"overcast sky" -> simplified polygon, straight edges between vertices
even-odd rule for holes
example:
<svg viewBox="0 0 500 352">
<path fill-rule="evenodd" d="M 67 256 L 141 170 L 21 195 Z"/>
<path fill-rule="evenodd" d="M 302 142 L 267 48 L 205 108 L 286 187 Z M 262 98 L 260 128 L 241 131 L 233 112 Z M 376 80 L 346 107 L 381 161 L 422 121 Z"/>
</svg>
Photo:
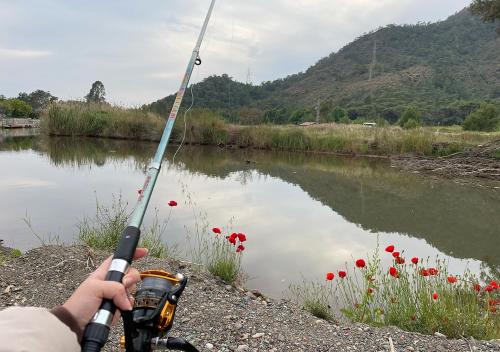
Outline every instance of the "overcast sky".
<svg viewBox="0 0 500 352">
<path fill-rule="evenodd" d="M 0 0 L 0 95 L 15 96 L 21 91 L 30 92 L 36 89 L 44 89 L 63 99 L 84 97 L 94 80 L 101 80 L 106 88 L 108 101 L 128 106 L 146 103 L 176 92 L 211 0 L 93 0 L 79 1 L 57 0 Z M 303 71 L 323 57 L 339 49 L 364 33 L 391 23 L 400 24 L 443 20 L 468 5 L 471 0 L 218 0 L 201 52 L 203 65 L 193 72 L 192 83 L 211 75 L 225 73 L 245 83 L 248 79 L 255 84 Z"/>
</svg>

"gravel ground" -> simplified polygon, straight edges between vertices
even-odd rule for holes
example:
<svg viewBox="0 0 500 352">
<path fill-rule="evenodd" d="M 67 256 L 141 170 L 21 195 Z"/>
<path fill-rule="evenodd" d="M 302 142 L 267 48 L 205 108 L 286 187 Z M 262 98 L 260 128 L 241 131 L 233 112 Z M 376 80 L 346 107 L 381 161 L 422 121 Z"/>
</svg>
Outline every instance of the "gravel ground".
<svg viewBox="0 0 500 352">
<path fill-rule="evenodd" d="M 189 264 L 176 261 L 151 258 L 134 263 L 139 270 L 155 268 L 184 273 L 190 280 L 179 304 L 171 335 L 186 338 L 202 351 L 390 351 L 389 338 L 394 342 L 395 351 L 500 351 L 500 344 L 496 342 L 486 342 L 469 339 L 455 340 L 406 332 L 394 327 L 374 328 L 359 324 L 351 325 L 330 323 L 316 318 L 285 300 L 273 300 L 237 287 L 230 286 Z M 100 263 L 107 254 L 93 251 L 81 246 L 66 247 L 48 246 L 31 250 L 19 258 L 10 258 L 0 266 L 0 309 L 12 305 L 31 305 L 51 308 L 62 303 L 94 268 L 94 263 Z M 113 332 L 105 350 L 118 351 L 117 342 L 122 329 L 118 325 Z"/>
</svg>

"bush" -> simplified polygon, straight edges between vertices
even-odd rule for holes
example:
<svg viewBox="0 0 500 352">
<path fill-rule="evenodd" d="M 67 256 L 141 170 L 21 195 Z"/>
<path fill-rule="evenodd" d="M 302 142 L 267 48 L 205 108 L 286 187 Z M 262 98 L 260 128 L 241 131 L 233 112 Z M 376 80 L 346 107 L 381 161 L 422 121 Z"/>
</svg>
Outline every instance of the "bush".
<svg viewBox="0 0 500 352">
<path fill-rule="evenodd" d="M 411 106 L 408 106 L 402 115 L 398 122 L 398 125 L 404 128 L 413 128 L 421 125 L 422 121 L 422 118 L 420 113 L 415 107 Z M 404 127 L 407 126 L 409 127 Z"/>
<path fill-rule="evenodd" d="M 464 130 L 479 131 L 483 131 L 488 132 L 495 131 L 498 127 L 500 123 L 500 115 L 498 110 L 495 105 L 486 103 L 481 105 L 478 109 L 471 113 L 465 120 L 463 126 Z"/>
<path fill-rule="evenodd" d="M 405 129 L 413 129 L 419 127 L 420 125 L 417 121 L 413 119 L 410 119 L 406 121 L 402 127 Z"/>
</svg>

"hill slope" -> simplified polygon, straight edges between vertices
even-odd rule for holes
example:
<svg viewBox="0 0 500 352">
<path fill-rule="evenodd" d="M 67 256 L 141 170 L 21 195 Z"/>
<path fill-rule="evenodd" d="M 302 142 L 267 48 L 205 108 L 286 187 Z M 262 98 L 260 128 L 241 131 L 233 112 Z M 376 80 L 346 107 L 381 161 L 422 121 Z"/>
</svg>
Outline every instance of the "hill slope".
<svg viewBox="0 0 500 352">
<path fill-rule="evenodd" d="M 348 109 L 350 118 L 381 116 L 393 123 L 408 104 L 414 104 L 424 113 L 428 121 L 446 123 L 460 122 L 477 104 L 471 101 L 478 99 L 500 99 L 500 38 L 496 36 L 494 24 L 484 23 L 465 9 L 439 23 L 400 26 L 390 25 L 360 37 L 340 50 L 319 61 L 305 72 L 255 86 L 236 82 L 226 75 L 210 77 L 195 85 L 196 93 L 195 106 L 237 111 L 243 107 L 254 107 L 244 111 L 243 115 L 259 115 L 273 122 L 289 122 L 292 110 L 303 109 L 294 122 L 312 117 L 312 107 L 319 97 L 322 101 L 321 110 L 322 118 L 328 118 L 338 107 Z M 165 115 L 173 102 L 174 96 L 170 96 L 149 105 L 150 109 Z M 185 103 L 190 103 L 188 96 Z"/>
</svg>

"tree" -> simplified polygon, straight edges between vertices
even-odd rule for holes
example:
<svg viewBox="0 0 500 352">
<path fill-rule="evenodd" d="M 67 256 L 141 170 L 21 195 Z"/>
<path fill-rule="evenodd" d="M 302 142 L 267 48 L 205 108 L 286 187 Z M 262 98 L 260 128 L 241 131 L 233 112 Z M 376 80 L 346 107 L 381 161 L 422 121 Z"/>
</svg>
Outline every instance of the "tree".
<svg viewBox="0 0 500 352">
<path fill-rule="evenodd" d="M 21 100 L 17 99 L 8 99 L 0 101 L 0 113 L 4 114 L 10 117 L 27 117 L 31 114 L 32 110 L 31 106 L 25 102 Z"/>
<path fill-rule="evenodd" d="M 38 117 L 41 113 L 50 103 L 58 100 L 58 98 L 52 95 L 48 92 L 39 89 L 29 94 L 23 92 L 18 94 L 18 99 L 25 102 L 31 106 L 32 110 L 31 117 Z"/>
<path fill-rule="evenodd" d="M 481 105 L 478 109 L 471 113 L 465 120 L 463 126 L 464 130 L 485 131 L 487 132 L 496 130 L 500 123 L 500 114 L 496 106 L 492 104 L 485 103 Z"/>
<path fill-rule="evenodd" d="M 398 122 L 398 125 L 406 129 L 413 128 L 420 126 L 422 122 L 422 118 L 420 113 L 415 106 L 408 106 L 402 115 Z"/>
<path fill-rule="evenodd" d="M 472 13 L 480 16 L 486 22 L 494 22 L 495 20 L 500 19 L 500 0 L 473 0 L 472 5 L 471 3 L 470 9 Z M 498 27 L 497 31 L 500 35 L 500 27 Z"/>
<path fill-rule="evenodd" d="M 89 92 L 85 97 L 85 98 L 87 102 L 100 103 L 104 103 L 105 101 L 105 94 L 106 96 L 104 84 L 100 81 L 95 81 L 92 85 L 92 86 Z"/>
</svg>

